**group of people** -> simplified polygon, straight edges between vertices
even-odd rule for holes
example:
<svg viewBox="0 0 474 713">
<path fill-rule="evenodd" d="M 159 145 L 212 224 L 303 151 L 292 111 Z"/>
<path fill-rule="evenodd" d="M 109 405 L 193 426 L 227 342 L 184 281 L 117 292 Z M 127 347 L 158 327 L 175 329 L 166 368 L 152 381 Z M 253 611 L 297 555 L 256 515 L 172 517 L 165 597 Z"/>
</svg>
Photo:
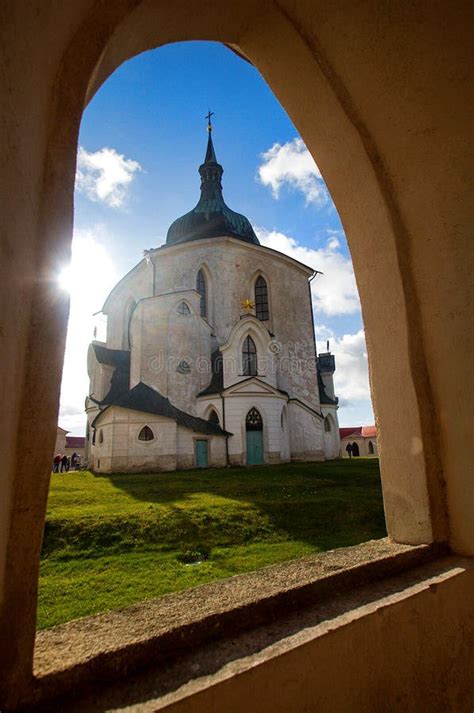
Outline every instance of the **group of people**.
<svg viewBox="0 0 474 713">
<path fill-rule="evenodd" d="M 350 459 L 354 456 L 359 456 L 359 450 L 356 444 L 354 444 L 348 443 L 346 447 L 346 451 L 348 454 Z"/>
<path fill-rule="evenodd" d="M 70 458 L 66 455 L 57 454 L 53 460 L 53 473 L 68 472 L 71 468 L 75 469 L 79 466 L 80 462 L 80 456 L 74 452 Z"/>
</svg>

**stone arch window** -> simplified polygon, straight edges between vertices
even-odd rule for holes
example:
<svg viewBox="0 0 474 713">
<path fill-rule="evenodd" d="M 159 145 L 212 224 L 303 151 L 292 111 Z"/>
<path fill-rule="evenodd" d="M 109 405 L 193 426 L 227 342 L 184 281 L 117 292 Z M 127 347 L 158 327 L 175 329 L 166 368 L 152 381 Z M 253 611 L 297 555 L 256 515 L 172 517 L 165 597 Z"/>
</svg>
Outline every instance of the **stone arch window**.
<svg viewBox="0 0 474 713">
<path fill-rule="evenodd" d="M 191 368 L 188 362 L 184 360 L 180 361 L 176 369 L 177 372 L 183 374 L 188 374 L 191 372 Z"/>
<path fill-rule="evenodd" d="M 255 430 L 259 431 L 263 430 L 263 423 L 261 415 L 259 411 L 254 407 L 252 407 L 247 414 L 246 419 L 246 430 Z"/>
<path fill-rule="evenodd" d="M 99 444 L 102 444 L 104 442 L 104 438 L 103 431 L 104 430 L 100 429 L 99 434 Z"/>
<path fill-rule="evenodd" d="M 370 442 L 369 440 L 368 445 L 368 453 L 371 455 L 375 454 L 374 453 L 374 446 L 371 440 Z"/>
<path fill-rule="evenodd" d="M 182 301 L 184 302 L 180 302 L 177 308 L 177 310 L 178 314 L 183 315 L 185 316 L 190 315 L 191 311 L 189 307 L 186 302 Z"/>
<path fill-rule="evenodd" d="M 219 417 L 215 409 L 212 409 L 209 414 L 207 421 L 216 425 L 219 425 Z"/>
<path fill-rule="evenodd" d="M 153 432 L 151 428 L 147 425 L 144 425 L 140 431 L 138 436 L 138 440 L 147 442 L 153 440 L 154 440 L 155 437 Z"/>
<path fill-rule="evenodd" d="M 324 420 L 324 428 L 325 432 L 329 433 L 332 431 L 331 424 L 331 420 L 329 416 L 326 416 Z"/>
<path fill-rule="evenodd" d="M 202 269 L 200 269 L 197 275 L 196 284 L 196 288 L 200 296 L 200 316 L 206 318 L 207 316 L 207 292 L 206 279 L 204 273 Z"/>
<path fill-rule="evenodd" d="M 268 289 L 266 280 L 260 274 L 255 283 L 255 307 L 257 319 L 264 321 L 269 319 Z"/>
<path fill-rule="evenodd" d="M 258 374 L 257 367 L 257 351 L 255 343 L 251 336 L 247 336 L 244 341 L 242 352 L 243 375 L 248 376 L 254 376 Z"/>
</svg>

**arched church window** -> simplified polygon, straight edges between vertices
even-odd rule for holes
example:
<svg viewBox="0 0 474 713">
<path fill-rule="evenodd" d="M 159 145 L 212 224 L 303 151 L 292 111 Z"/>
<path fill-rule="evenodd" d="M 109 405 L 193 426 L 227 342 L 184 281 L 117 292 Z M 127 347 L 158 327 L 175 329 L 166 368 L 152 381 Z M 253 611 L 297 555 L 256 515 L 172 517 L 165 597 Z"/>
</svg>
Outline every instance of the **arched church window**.
<svg viewBox="0 0 474 713">
<path fill-rule="evenodd" d="M 178 314 L 183 315 L 189 315 L 190 313 L 190 309 L 188 305 L 184 302 L 180 302 L 177 309 Z"/>
<path fill-rule="evenodd" d="M 375 454 L 374 453 L 374 447 L 372 441 L 369 441 L 368 446 L 368 453 L 371 455 Z"/>
<path fill-rule="evenodd" d="M 138 437 L 139 441 L 149 441 L 154 440 L 154 435 L 152 429 L 147 425 L 145 425 L 140 431 Z"/>
<path fill-rule="evenodd" d="M 212 409 L 209 414 L 208 418 L 208 422 L 212 423 L 216 425 L 219 425 L 219 417 L 217 413 L 214 409 Z"/>
<path fill-rule="evenodd" d="M 102 429 L 99 432 L 99 444 L 102 444 L 104 440 L 103 432 Z"/>
<path fill-rule="evenodd" d="M 179 363 L 176 370 L 178 373 L 184 374 L 188 374 L 191 372 L 191 368 L 188 362 L 184 360 L 183 360 L 179 362 Z"/>
<path fill-rule="evenodd" d="M 324 420 L 324 426 L 325 432 L 331 432 L 331 421 L 329 417 L 330 416 L 326 416 Z"/>
<path fill-rule="evenodd" d="M 200 315 L 205 318 L 207 317 L 207 305 L 206 284 L 206 280 L 202 269 L 197 273 L 196 288 L 200 296 Z"/>
<path fill-rule="evenodd" d="M 256 281 L 255 286 L 255 307 L 257 319 L 264 321 L 269 319 L 268 289 L 266 280 L 261 276 L 259 276 Z"/>
<path fill-rule="evenodd" d="M 261 415 L 257 409 L 255 407 L 251 408 L 246 417 L 246 430 L 263 430 L 263 424 Z"/>
<path fill-rule="evenodd" d="M 253 340 L 250 336 L 247 336 L 244 342 L 243 347 L 242 353 L 243 367 L 243 375 L 248 376 L 253 376 L 257 375 L 257 351 L 256 346 Z"/>
</svg>

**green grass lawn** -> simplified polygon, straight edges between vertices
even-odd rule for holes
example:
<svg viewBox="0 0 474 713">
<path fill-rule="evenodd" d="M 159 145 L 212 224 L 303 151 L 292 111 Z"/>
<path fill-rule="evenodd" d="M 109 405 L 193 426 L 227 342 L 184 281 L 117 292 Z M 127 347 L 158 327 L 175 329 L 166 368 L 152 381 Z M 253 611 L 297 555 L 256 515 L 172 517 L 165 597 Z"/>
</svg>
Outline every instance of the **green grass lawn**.
<svg viewBox="0 0 474 713">
<path fill-rule="evenodd" d="M 38 626 L 44 628 L 76 618 L 140 601 L 311 553 L 359 543 L 386 535 L 382 503 L 378 459 L 351 460 L 155 474 L 127 474 L 95 475 L 89 472 L 54 474 L 52 478 L 43 548 L 40 578 Z"/>
</svg>

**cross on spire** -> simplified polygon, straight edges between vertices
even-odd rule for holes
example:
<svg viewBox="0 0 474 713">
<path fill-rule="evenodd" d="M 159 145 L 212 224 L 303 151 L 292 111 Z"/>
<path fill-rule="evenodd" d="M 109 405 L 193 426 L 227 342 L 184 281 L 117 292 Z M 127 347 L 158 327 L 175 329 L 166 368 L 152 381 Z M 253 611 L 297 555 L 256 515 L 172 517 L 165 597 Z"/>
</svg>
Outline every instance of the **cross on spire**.
<svg viewBox="0 0 474 713">
<path fill-rule="evenodd" d="M 214 114 L 214 112 L 212 112 L 209 110 L 208 109 L 208 113 L 205 117 L 208 121 L 208 125 L 207 127 L 209 132 L 213 131 L 212 130 L 211 118 Z"/>
</svg>

